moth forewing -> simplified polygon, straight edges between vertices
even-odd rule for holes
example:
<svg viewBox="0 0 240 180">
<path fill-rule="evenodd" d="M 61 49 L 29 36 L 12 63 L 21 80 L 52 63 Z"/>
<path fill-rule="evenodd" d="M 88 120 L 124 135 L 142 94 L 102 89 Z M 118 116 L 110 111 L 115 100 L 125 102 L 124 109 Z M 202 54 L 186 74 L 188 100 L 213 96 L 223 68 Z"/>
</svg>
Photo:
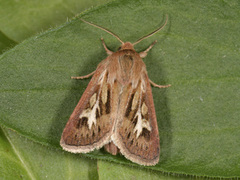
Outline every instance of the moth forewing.
<svg viewBox="0 0 240 180">
<path fill-rule="evenodd" d="M 111 141 L 111 137 L 113 130 L 113 125 L 112 121 L 109 107 L 114 106 L 111 96 L 111 85 L 107 82 L 108 76 L 108 71 L 107 67 L 108 63 L 108 58 L 106 60 L 100 63 L 87 88 L 84 92 L 80 100 L 69 119 L 62 134 L 60 143 L 63 149 L 75 153 L 86 153 L 100 148 Z"/>
<path fill-rule="evenodd" d="M 132 58 L 135 64 L 132 70 L 132 75 L 130 79 L 128 84 L 124 86 L 121 96 L 116 124 L 116 128 L 112 137 L 113 141 L 120 150 L 121 153 L 128 159 L 136 163 L 143 165 L 154 165 L 158 163 L 160 150 L 158 130 L 157 123 L 153 101 L 152 93 L 145 66 L 139 56 L 137 56 Z M 137 69 L 139 64 L 141 64 L 141 70 Z"/>
</svg>

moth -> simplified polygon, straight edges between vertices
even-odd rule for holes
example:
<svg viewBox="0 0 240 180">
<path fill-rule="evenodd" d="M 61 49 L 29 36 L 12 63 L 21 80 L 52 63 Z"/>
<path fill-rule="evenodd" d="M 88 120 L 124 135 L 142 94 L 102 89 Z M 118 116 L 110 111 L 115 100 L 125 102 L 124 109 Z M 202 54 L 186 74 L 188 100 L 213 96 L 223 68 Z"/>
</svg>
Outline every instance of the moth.
<svg viewBox="0 0 240 180">
<path fill-rule="evenodd" d="M 145 51 L 138 53 L 134 50 L 134 45 L 151 36 L 161 30 L 167 24 L 168 16 L 166 16 L 166 20 L 163 26 L 157 29 L 151 33 L 141 38 L 134 43 L 124 42 L 116 35 L 110 31 L 102 27 L 86 21 L 82 19 L 81 20 L 86 23 L 101 29 L 117 38 L 121 43 L 120 49 L 116 52 L 113 52 L 108 49 L 102 37 L 101 40 L 108 57 L 100 63 L 95 71 L 87 75 L 78 77 L 72 77 L 72 79 L 84 79 L 93 76 L 76 107 L 70 117 L 63 131 L 60 144 L 64 150 L 74 153 L 87 153 L 105 146 L 105 149 L 112 154 L 115 155 L 119 152 L 133 162 L 143 165 L 149 166 L 157 164 L 159 161 L 160 149 L 158 128 L 153 99 L 151 85 L 160 88 L 165 88 L 171 85 L 158 85 L 148 78 L 146 67 L 142 59 L 146 57 L 149 51 L 157 41 L 154 41 Z"/>
</svg>

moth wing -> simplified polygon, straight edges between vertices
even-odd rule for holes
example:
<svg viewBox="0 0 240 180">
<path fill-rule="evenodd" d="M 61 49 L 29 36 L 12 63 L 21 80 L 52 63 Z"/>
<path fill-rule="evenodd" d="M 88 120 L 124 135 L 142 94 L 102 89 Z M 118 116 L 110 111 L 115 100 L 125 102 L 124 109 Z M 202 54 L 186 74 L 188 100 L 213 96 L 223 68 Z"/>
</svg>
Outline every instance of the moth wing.
<svg viewBox="0 0 240 180">
<path fill-rule="evenodd" d="M 131 83 L 124 87 L 122 92 L 121 99 L 120 108 L 118 116 L 116 128 L 115 132 L 113 136 L 113 141 L 118 147 L 123 155 L 128 159 L 136 163 L 143 165 L 153 165 L 157 164 L 159 160 L 160 150 L 158 129 L 156 116 L 154 106 L 153 98 L 151 88 L 147 74 L 148 73 L 143 73 L 140 79 L 136 88 L 133 88 Z"/>
<path fill-rule="evenodd" d="M 108 78 L 107 59 L 101 63 L 100 63 L 96 71 L 77 105 L 70 117 L 66 125 L 61 138 L 60 145 L 67 151 L 75 153 L 86 153 L 100 148 L 105 144 L 109 143 L 113 130 L 114 121 L 111 117 L 111 109 L 114 105 L 113 96 L 114 93 L 111 86 L 108 82 Z"/>
</svg>

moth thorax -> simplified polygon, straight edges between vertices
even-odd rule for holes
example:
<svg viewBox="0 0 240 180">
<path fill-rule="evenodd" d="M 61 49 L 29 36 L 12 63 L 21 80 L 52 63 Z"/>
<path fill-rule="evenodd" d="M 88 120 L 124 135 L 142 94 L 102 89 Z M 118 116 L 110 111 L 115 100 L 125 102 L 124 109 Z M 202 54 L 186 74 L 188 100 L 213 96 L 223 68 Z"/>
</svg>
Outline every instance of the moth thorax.
<svg viewBox="0 0 240 180">
<path fill-rule="evenodd" d="M 129 42 L 127 42 L 123 44 L 122 43 L 121 50 L 128 49 L 134 49 L 133 44 Z"/>
</svg>

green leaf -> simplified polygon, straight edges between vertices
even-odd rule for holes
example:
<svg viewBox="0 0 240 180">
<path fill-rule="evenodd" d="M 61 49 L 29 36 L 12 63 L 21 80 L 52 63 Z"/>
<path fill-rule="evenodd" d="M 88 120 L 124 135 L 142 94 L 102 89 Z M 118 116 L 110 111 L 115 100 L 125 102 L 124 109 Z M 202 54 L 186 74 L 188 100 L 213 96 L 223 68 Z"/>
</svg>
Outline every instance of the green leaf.
<svg viewBox="0 0 240 180">
<path fill-rule="evenodd" d="M 50 28 L 50 27 L 54 27 L 68 21 L 66 20 L 73 17 L 77 14 L 90 7 L 94 5 L 95 6 L 110 1 L 108 0 L 100 0 L 96 1 L 92 0 L 50 0 L 52 1 L 46 0 L 37 0 L 31 1 L 27 0 L 15 1 L 10 0 L 8 1 L 4 0 L 0 0 L 0 6 L 1 4 L 0 13 L 0 23 L 1 25 L 0 30 L 8 37 L 16 42 L 20 42 L 29 37 L 37 33 Z"/>
<path fill-rule="evenodd" d="M 159 84 L 171 84 L 171 88 L 163 89 L 153 88 L 153 93 L 160 135 L 161 151 L 160 163 L 155 166 L 143 168 L 169 173 L 185 174 L 196 176 L 219 177 L 240 177 L 240 143 L 239 139 L 240 131 L 240 99 L 239 82 L 240 72 L 239 55 L 240 43 L 239 4 L 238 0 L 222 1 L 164 1 L 150 0 L 134 1 L 120 0 L 98 7 L 81 14 L 80 17 L 109 29 L 120 37 L 124 41 L 133 42 L 162 25 L 165 19 L 165 14 L 169 15 L 168 25 L 162 31 L 142 42 L 135 47 L 138 52 L 144 50 L 157 38 L 158 42 L 145 59 L 150 79 Z M 120 43 L 114 38 L 101 30 L 84 23 L 77 18 L 70 22 L 25 41 L 0 57 L 1 65 L 0 73 L 1 77 L 0 94 L 0 124 L 13 129 L 24 136 L 36 142 L 60 149 L 59 142 L 63 128 L 87 85 L 89 80 L 76 81 L 69 78 L 73 76 L 85 75 L 95 70 L 98 63 L 107 56 L 102 46 L 100 38 L 104 38 L 108 47 L 112 50 L 116 51 Z M 114 156 L 108 154 L 102 150 L 84 155 L 89 157 L 138 166 L 120 155 Z"/>
<path fill-rule="evenodd" d="M 55 149 L 57 148 L 46 147 L 20 136 L 17 133 L 7 129 L 3 129 L 3 132 L 0 128 L 0 144 L 1 142 L 0 151 L 1 154 L 0 159 L 0 170 L 1 178 L 6 179 L 79 179 L 80 175 L 82 179 L 98 179 L 96 161 L 82 157 L 78 155 L 65 152 Z"/>
<path fill-rule="evenodd" d="M 162 180 L 160 179 L 167 180 L 174 180 L 179 179 L 179 177 L 174 177 L 168 174 L 159 173 L 158 171 L 154 171 L 147 169 L 139 168 L 128 166 L 123 165 L 106 161 L 104 161 L 98 160 L 97 166 L 98 164 L 99 179 L 102 180 L 110 180 L 114 179 L 115 180 L 128 179 L 147 180 L 145 179 L 158 180 Z M 186 179 L 187 179 L 187 175 L 183 176 L 180 178 Z"/>
</svg>

